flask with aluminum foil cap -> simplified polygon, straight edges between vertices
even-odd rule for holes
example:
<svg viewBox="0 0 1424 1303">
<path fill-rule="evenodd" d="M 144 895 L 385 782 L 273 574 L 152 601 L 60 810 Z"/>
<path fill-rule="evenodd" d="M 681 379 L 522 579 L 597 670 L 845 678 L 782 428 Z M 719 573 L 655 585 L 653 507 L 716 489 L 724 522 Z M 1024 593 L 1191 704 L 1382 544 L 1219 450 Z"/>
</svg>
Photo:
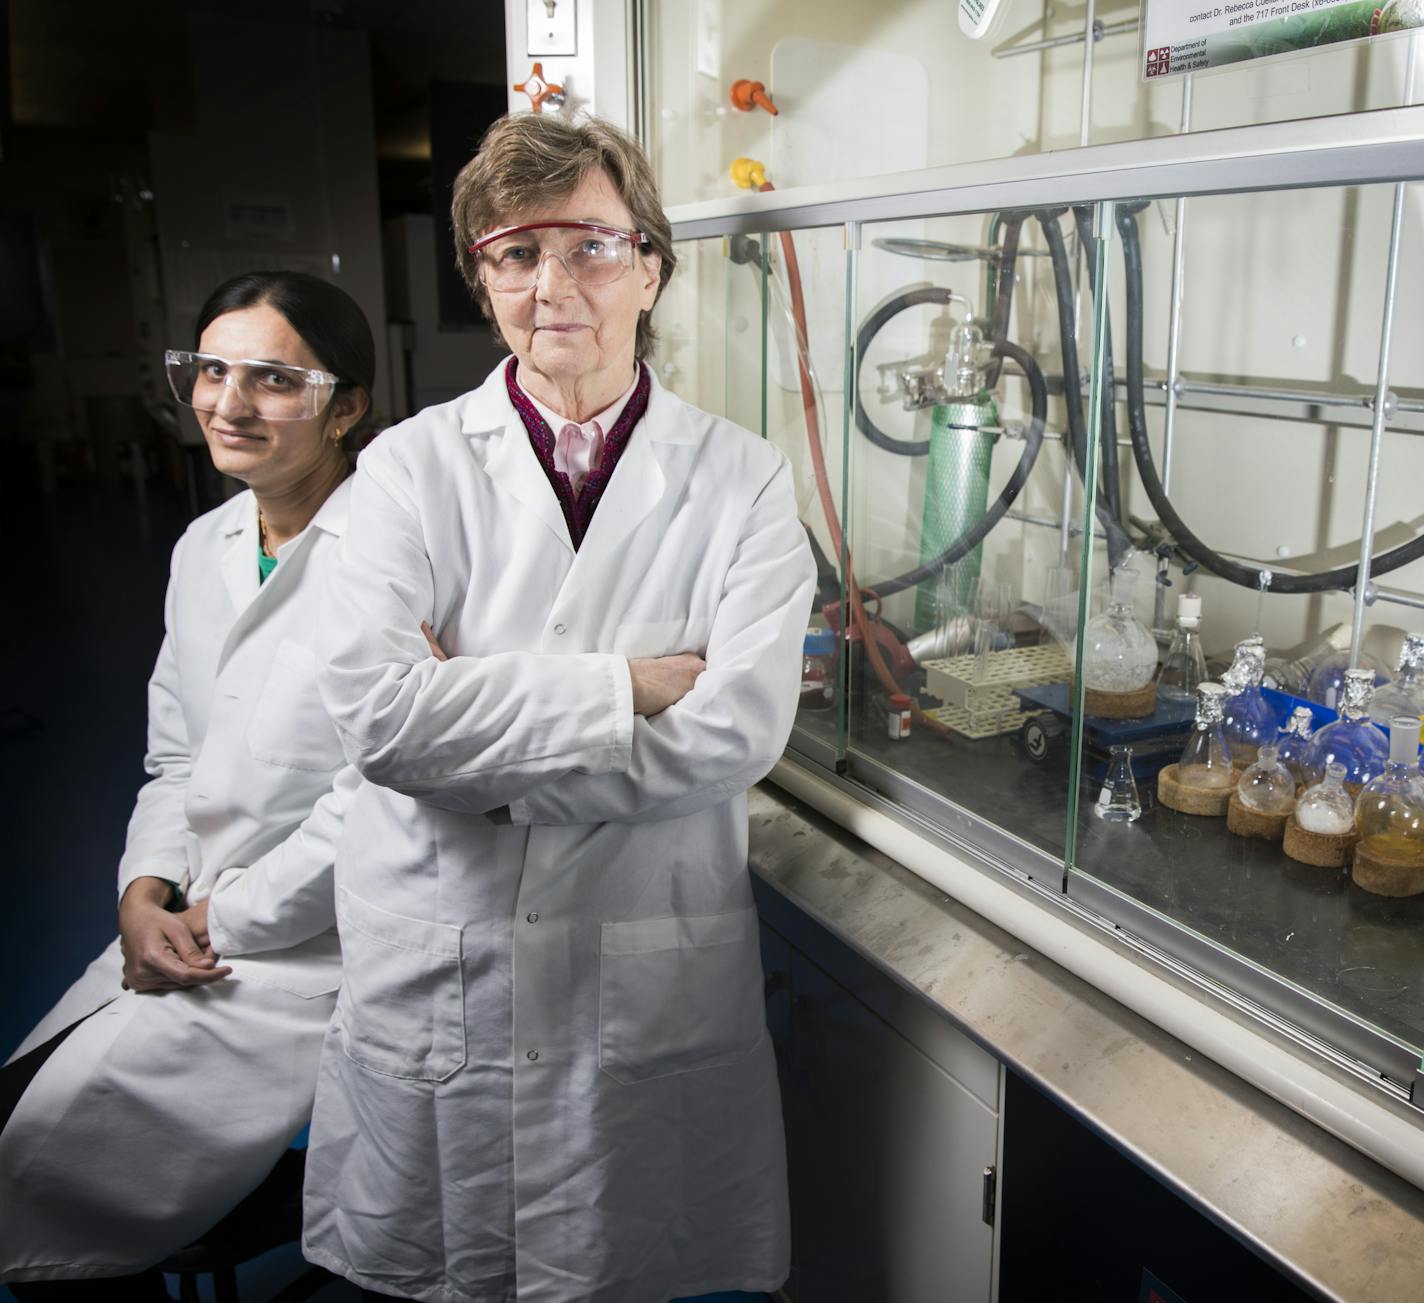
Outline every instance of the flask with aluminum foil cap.
<svg viewBox="0 0 1424 1303">
<path fill-rule="evenodd" d="M 1351 668 L 1367 668 L 1372 672 L 1372 685 L 1379 688 L 1389 681 L 1388 673 L 1382 661 L 1367 652 L 1361 651 L 1357 659 L 1352 662 L 1349 650 L 1328 653 L 1314 667 L 1303 695 L 1308 699 L 1339 711 L 1343 695 L 1345 672 Z"/>
<path fill-rule="evenodd" d="M 1389 745 L 1383 730 L 1368 718 L 1368 707 L 1373 688 L 1374 672 L 1367 668 L 1351 668 L 1345 672 L 1339 719 L 1316 732 L 1303 753 L 1302 768 L 1308 781 L 1319 782 L 1325 773 L 1327 765 L 1338 762 L 1346 769 L 1344 781 L 1355 789 L 1381 773 L 1389 753 Z"/>
<path fill-rule="evenodd" d="M 1370 718 L 1382 726 L 1390 726 L 1393 717 L 1406 715 L 1418 718 L 1424 715 L 1424 635 L 1412 634 L 1406 637 L 1400 654 L 1396 676 L 1390 683 L 1376 688 L 1369 707 Z"/>
<path fill-rule="evenodd" d="M 1291 772 L 1297 783 L 1307 782 L 1302 766 L 1304 752 L 1314 732 L 1312 715 L 1309 707 L 1299 706 L 1294 708 L 1291 716 L 1277 738 L 1276 745 L 1279 759 Z"/>
<path fill-rule="evenodd" d="M 1224 707 L 1226 735 L 1233 759 L 1238 765 L 1249 764 L 1254 760 L 1261 745 L 1275 740 L 1281 724 L 1277 711 L 1263 695 L 1261 688 L 1265 657 L 1263 640 L 1260 635 L 1253 635 L 1237 644 L 1232 664 L 1221 680 L 1229 695 Z"/>
<path fill-rule="evenodd" d="M 1209 680 L 1198 687 L 1195 723 L 1178 765 L 1179 782 L 1193 787 L 1225 790 L 1230 788 L 1234 780 L 1234 770 L 1224 728 L 1224 704 L 1227 693 L 1223 685 Z"/>
</svg>

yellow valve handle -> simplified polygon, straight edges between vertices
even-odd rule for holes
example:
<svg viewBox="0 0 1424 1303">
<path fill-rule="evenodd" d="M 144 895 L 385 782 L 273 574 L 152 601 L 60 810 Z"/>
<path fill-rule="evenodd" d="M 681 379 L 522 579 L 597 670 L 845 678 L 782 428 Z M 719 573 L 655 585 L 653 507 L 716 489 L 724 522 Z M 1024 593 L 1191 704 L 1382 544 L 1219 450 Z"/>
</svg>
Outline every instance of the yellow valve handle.
<svg viewBox="0 0 1424 1303">
<path fill-rule="evenodd" d="M 733 181 L 739 188 L 758 189 L 767 182 L 765 165 L 748 157 L 739 157 L 731 164 L 730 173 Z"/>
</svg>

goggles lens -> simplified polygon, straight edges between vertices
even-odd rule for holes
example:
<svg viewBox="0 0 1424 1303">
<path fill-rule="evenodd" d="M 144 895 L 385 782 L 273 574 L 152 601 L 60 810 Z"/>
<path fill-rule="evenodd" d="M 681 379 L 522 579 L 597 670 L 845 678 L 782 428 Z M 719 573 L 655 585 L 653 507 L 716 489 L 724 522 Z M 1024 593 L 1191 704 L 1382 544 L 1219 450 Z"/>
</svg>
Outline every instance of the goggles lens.
<svg viewBox="0 0 1424 1303">
<path fill-rule="evenodd" d="M 179 402 L 198 411 L 213 412 L 223 405 L 229 389 L 251 413 L 263 420 L 304 420 L 321 415 L 339 379 L 328 373 L 288 365 L 247 360 L 233 361 L 213 355 L 169 350 L 165 355 L 165 367 L 171 390 Z"/>
<path fill-rule="evenodd" d="M 642 234 L 586 223 L 571 222 L 519 227 L 477 243 L 470 249 L 480 260 L 480 276 L 488 289 L 502 292 L 528 290 L 535 284 L 545 257 L 558 259 L 568 275 L 580 285 L 595 286 L 614 282 L 632 267 L 635 248 L 644 242 Z"/>
</svg>

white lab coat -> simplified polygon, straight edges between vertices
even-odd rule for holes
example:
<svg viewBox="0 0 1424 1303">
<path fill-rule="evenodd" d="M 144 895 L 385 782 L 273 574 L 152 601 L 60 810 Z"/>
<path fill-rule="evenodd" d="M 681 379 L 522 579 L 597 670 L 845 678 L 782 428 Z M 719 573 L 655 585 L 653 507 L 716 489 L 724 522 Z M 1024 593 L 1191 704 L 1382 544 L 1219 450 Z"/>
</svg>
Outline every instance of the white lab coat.
<svg viewBox="0 0 1424 1303">
<path fill-rule="evenodd" d="M 322 694 L 365 783 L 353 802 L 336 875 L 347 976 L 323 1053 L 307 1173 L 305 1255 L 371 1289 L 423 1299 L 534 1303 L 657 1303 L 719 1289 L 772 1289 L 785 1279 L 789 1257 L 783 1138 L 773 1051 L 766 1034 L 756 915 L 748 878 L 746 792 L 780 755 L 792 722 L 814 572 L 785 459 L 771 445 L 653 385 L 649 409 L 625 449 L 578 552 L 506 389 L 502 367 L 479 389 L 390 430 L 364 456 L 353 490 L 352 525 L 331 572 L 322 619 Z M 709 667 L 683 701 L 653 719 L 634 718 L 627 658 L 703 651 Z M 431 658 L 418 625 L 429 618 L 451 660 Z"/>
<path fill-rule="evenodd" d="M 119 869 L 119 895 L 139 875 L 161 876 L 177 883 L 191 903 L 208 898 L 211 943 L 234 972 L 211 986 L 163 993 L 123 992 L 118 940 L 105 949 L 15 1052 L 17 1057 L 85 1018 L 36 1075 L 0 1137 L 0 1280 L 106 1276 L 143 1269 L 204 1232 L 263 1178 L 309 1117 L 320 1045 L 341 978 L 334 913 L 332 867 L 345 806 L 359 781 L 319 700 L 311 647 L 319 586 L 346 521 L 350 480 L 329 496 L 305 532 L 280 548 L 278 568 L 258 590 L 256 505 L 249 491 L 193 522 L 175 547 L 165 610 L 166 634 L 149 687 L 148 782 L 138 795 Z"/>
</svg>

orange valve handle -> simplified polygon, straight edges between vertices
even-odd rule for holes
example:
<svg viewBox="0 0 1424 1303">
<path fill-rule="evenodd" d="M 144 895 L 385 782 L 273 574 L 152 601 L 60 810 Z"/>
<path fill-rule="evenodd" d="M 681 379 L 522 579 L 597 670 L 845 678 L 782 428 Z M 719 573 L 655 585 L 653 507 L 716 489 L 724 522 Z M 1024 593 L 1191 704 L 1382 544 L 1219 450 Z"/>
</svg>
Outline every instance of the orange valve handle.
<svg viewBox="0 0 1424 1303">
<path fill-rule="evenodd" d="M 748 79 L 738 79 L 731 85 L 730 98 L 733 106 L 741 111 L 751 111 L 758 106 L 774 116 L 780 113 L 767 92 L 764 83 Z"/>
<path fill-rule="evenodd" d="M 517 92 L 527 94 L 531 102 L 531 110 L 537 113 L 542 112 L 543 105 L 548 101 L 561 102 L 563 97 L 563 86 L 546 81 L 541 62 L 535 62 L 529 75 L 524 81 L 513 85 L 512 89 Z"/>
</svg>

